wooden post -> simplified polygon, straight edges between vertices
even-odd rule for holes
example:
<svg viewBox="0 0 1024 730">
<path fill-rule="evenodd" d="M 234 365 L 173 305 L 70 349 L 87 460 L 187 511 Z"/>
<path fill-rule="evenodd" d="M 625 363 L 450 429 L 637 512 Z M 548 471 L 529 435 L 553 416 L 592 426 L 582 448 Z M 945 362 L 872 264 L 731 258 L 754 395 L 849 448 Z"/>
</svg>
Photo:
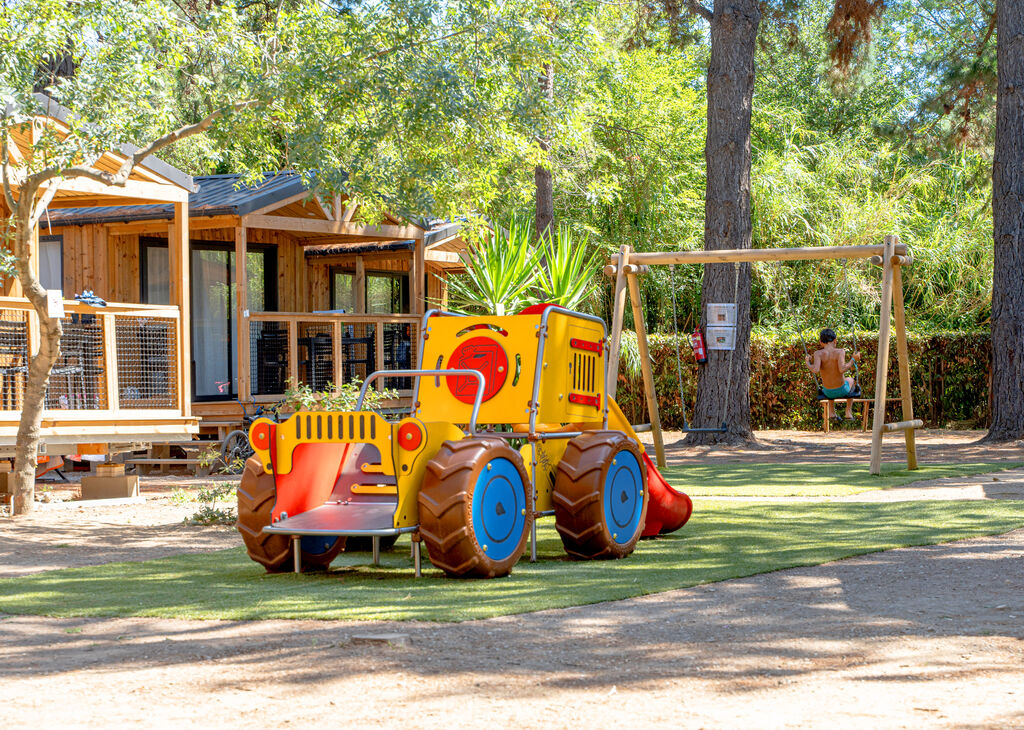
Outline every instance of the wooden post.
<svg viewBox="0 0 1024 730">
<path fill-rule="evenodd" d="M 294 319 L 289 319 L 287 323 L 288 343 L 288 358 L 287 367 L 288 377 L 292 388 L 296 387 L 299 383 L 298 368 L 299 355 L 298 354 L 298 324 Z"/>
<path fill-rule="evenodd" d="M 915 421 L 913 408 L 912 387 L 909 365 L 909 350 L 906 336 L 904 300 L 902 286 L 901 264 L 895 262 L 893 269 L 894 322 L 895 328 L 900 385 L 900 393 L 902 404 L 902 417 L 904 422 Z M 904 430 L 908 471 L 917 469 L 915 429 L 909 428 Z"/>
<path fill-rule="evenodd" d="M 343 332 L 343 328 L 341 320 L 334 320 L 332 324 L 333 364 L 333 372 L 332 376 L 335 387 L 335 393 L 339 393 L 343 380 L 343 354 L 344 350 L 342 342 Z"/>
<path fill-rule="evenodd" d="M 245 403 L 251 402 L 250 361 L 250 330 L 248 318 L 247 265 L 247 228 L 237 225 L 234 229 L 235 257 L 235 277 L 236 299 L 235 315 L 236 321 L 236 372 L 236 388 L 239 400 Z"/>
<path fill-rule="evenodd" d="M 107 409 L 116 414 L 120 410 L 119 397 L 119 386 L 116 335 L 116 319 L 114 314 L 103 314 L 102 318 L 103 340 L 103 355 L 106 384 L 106 391 Z"/>
<path fill-rule="evenodd" d="M 631 300 L 638 345 L 645 396 L 649 415 L 652 435 L 654 443 L 658 467 L 663 469 L 666 465 L 657 397 L 655 390 L 645 324 L 640 297 L 639 285 L 636 274 L 631 273 L 627 275 L 629 294 Z"/>
<path fill-rule="evenodd" d="M 893 269 L 892 258 L 894 254 L 896 238 L 888 235 L 885 239 L 883 258 L 883 272 L 881 290 L 880 317 L 878 349 L 876 368 L 876 381 L 870 464 L 870 473 L 877 475 L 881 473 L 882 439 L 885 417 L 890 332 L 893 292 Z"/>
<path fill-rule="evenodd" d="M 380 371 L 385 370 L 384 363 L 384 341 L 383 330 L 384 324 L 381 320 L 375 323 L 375 370 Z M 374 385 L 379 392 L 384 389 L 384 378 L 378 378 Z"/>
<path fill-rule="evenodd" d="M 190 286 L 189 211 L 187 202 L 174 203 L 174 221 L 171 227 L 169 243 L 170 282 L 172 294 L 172 304 L 178 306 L 180 314 L 178 322 L 179 362 L 178 371 L 178 389 L 180 408 L 183 416 L 191 416 L 191 395 Z"/>
<path fill-rule="evenodd" d="M 355 312 L 361 314 L 366 312 L 366 305 L 365 270 L 363 256 L 356 256 L 354 282 L 353 281 L 355 304 Z"/>
<path fill-rule="evenodd" d="M 410 269 L 410 285 L 411 313 L 421 315 L 426 311 L 425 290 L 424 292 L 426 270 L 425 259 L 425 241 L 422 235 L 414 240 L 414 249 Z"/>
<path fill-rule="evenodd" d="M 624 267 L 628 263 L 630 247 L 624 244 L 620 248 L 619 259 L 616 273 L 612 321 L 612 329 L 608 357 L 606 379 L 606 388 L 607 396 L 614 399 L 617 391 L 617 379 L 619 367 L 621 334 L 622 332 L 627 285 Z"/>
</svg>

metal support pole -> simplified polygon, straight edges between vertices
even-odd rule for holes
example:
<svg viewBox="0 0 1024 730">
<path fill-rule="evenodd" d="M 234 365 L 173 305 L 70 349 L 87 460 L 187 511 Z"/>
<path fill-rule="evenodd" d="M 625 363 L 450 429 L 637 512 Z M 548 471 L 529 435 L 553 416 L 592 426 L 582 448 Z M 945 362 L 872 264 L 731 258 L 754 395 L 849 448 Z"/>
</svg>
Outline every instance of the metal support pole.
<svg viewBox="0 0 1024 730">
<path fill-rule="evenodd" d="M 532 444 L 532 450 L 531 466 L 531 497 L 529 509 L 533 512 L 531 523 L 530 552 L 530 562 L 537 562 L 537 516 L 536 501 L 537 497 L 536 490 L 537 463 L 536 458 L 536 444 Z"/>
<path fill-rule="evenodd" d="M 413 553 L 415 577 L 417 578 L 421 577 L 421 543 L 418 533 L 413 536 Z"/>
<path fill-rule="evenodd" d="M 372 538 L 372 548 L 373 562 L 374 566 L 379 566 L 380 562 L 380 537 L 375 535 Z"/>
<path fill-rule="evenodd" d="M 292 539 L 293 561 L 293 568 L 295 573 L 302 573 L 301 547 L 301 536 L 293 536 Z"/>
</svg>

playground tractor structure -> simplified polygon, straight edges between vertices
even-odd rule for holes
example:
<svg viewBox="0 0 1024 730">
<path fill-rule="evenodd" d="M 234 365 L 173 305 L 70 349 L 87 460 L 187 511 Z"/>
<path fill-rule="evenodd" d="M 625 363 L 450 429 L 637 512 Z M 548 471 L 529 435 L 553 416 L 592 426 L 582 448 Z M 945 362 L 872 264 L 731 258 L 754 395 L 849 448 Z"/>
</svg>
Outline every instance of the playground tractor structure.
<svg viewBox="0 0 1024 730">
<path fill-rule="evenodd" d="M 552 516 L 566 552 L 575 559 L 617 559 L 631 555 L 640 537 L 672 532 L 685 525 L 693 509 L 690 498 L 666 484 L 615 402 L 606 393 L 606 331 L 602 319 L 550 305 L 538 305 L 513 316 L 463 316 L 431 311 L 424 316 L 418 370 L 378 371 L 366 379 L 355 412 L 298 412 L 280 423 L 261 417 L 250 426 L 250 438 L 255 454 L 247 463 L 238 492 L 238 527 L 251 558 L 272 572 L 326 567 L 347 544 L 349 551 L 371 545 L 375 565 L 381 548 L 407 533 L 412 536 L 415 576 L 421 573 L 421 544 L 425 542 L 430 561 L 450 577 L 495 577 L 507 575 L 530 546 L 531 560 L 536 560 L 536 519 Z M 412 414 L 394 423 L 361 408 L 367 388 L 380 377 L 413 379 Z"/>
</svg>

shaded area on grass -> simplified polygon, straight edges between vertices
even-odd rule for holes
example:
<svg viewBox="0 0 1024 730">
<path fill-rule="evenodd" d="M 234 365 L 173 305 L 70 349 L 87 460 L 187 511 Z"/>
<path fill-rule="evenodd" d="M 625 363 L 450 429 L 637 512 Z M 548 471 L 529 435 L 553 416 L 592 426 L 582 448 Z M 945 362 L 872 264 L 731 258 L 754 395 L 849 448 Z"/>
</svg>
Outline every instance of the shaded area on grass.
<svg viewBox="0 0 1024 730">
<path fill-rule="evenodd" d="M 240 548 L 204 554 L 63 570 L 0 581 L 0 612 L 68 616 L 145 616 L 211 619 L 311 619 L 460 621 L 614 600 L 798 566 L 812 565 L 863 553 L 999 533 L 1024 525 L 1024 509 L 1016 502 L 951 502 L 746 504 L 706 503 L 690 524 L 674 535 L 642 542 L 631 558 L 612 562 L 577 562 L 566 559 L 552 525 L 546 522 L 539 531 L 539 563 L 521 562 L 509 578 L 494 580 L 451 580 L 427 564 L 423 579 L 413 578 L 407 543 L 402 543 L 375 569 L 365 554 L 343 555 L 327 574 L 267 575 Z"/>
<path fill-rule="evenodd" d="M 941 464 L 922 466 L 913 472 L 894 465 L 885 466 L 881 475 L 870 475 L 866 463 L 837 462 L 833 464 L 809 463 L 805 464 L 783 463 L 774 464 L 736 463 L 687 464 L 682 466 L 670 466 L 660 471 L 671 485 L 693 496 L 844 496 L 871 490 L 901 486 L 918 481 L 940 478 L 989 473 L 1021 466 L 1024 462 L 1002 463 Z"/>
</svg>

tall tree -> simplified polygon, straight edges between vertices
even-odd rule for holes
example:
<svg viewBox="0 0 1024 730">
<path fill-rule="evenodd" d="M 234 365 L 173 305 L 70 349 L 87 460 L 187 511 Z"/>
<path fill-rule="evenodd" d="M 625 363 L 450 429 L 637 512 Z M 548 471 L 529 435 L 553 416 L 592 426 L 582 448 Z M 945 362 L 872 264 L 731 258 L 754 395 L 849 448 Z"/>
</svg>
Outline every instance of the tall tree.
<svg viewBox="0 0 1024 730">
<path fill-rule="evenodd" d="M 1024 3 L 1020 0 L 997 0 L 997 79 L 996 130 L 993 170 L 994 265 L 991 333 L 993 346 L 992 389 L 992 422 L 987 439 L 997 441 L 1024 439 L 1024 277 L 1021 273 L 1024 269 Z"/>
<path fill-rule="evenodd" d="M 752 245 L 750 186 L 751 148 L 750 130 L 755 74 L 754 60 L 761 13 L 759 0 L 716 0 L 713 12 L 709 14 L 711 49 L 707 80 L 707 133 L 705 151 L 707 174 L 705 200 L 705 249 L 749 249 Z M 706 326 L 706 305 L 715 302 L 736 302 L 736 341 L 734 351 L 711 350 L 700 375 L 693 421 L 696 427 L 715 427 L 725 422 L 729 431 L 725 434 L 691 433 L 689 440 L 694 443 L 750 439 L 749 376 L 750 306 L 750 265 L 711 264 L 706 266 L 702 284 L 703 322 Z"/>
</svg>

